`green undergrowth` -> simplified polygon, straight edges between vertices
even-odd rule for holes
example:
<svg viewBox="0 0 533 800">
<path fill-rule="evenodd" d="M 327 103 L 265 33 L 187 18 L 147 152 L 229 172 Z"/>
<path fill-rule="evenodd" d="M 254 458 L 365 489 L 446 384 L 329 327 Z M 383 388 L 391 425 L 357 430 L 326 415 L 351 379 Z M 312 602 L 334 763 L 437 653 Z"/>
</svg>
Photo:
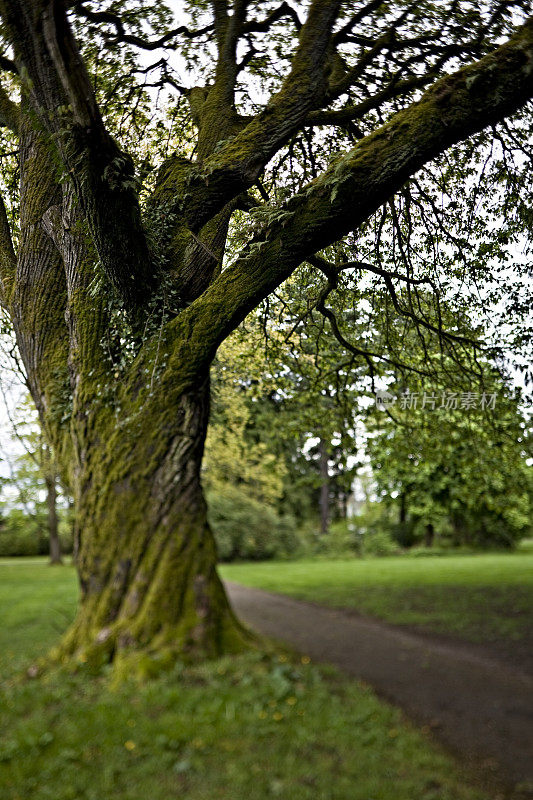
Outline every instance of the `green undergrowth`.
<svg viewBox="0 0 533 800">
<path fill-rule="evenodd" d="M 420 558 L 393 557 L 377 559 L 363 559 L 349 558 L 323 561 L 307 560 L 288 562 L 239 563 L 224 565 L 221 570 L 223 578 L 247 585 L 335 607 L 345 607 L 397 624 L 410 624 L 431 632 L 453 634 L 474 642 L 519 642 L 530 636 L 533 629 L 533 552 L 521 551 L 513 553 L 457 554 Z"/>
<path fill-rule="evenodd" d="M 120 800 L 187 798 L 191 800 L 259 800 L 276 797 L 294 800 L 496 800 L 497 792 L 478 789 L 459 767 L 429 740 L 429 736 L 406 723 L 399 712 L 379 701 L 368 687 L 343 678 L 337 672 L 315 667 L 306 656 L 259 652 L 188 666 L 179 663 L 160 676 L 143 684 L 130 679 L 113 686 L 111 673 L 90 674 L 81 666 L 76 673 L 55 670 L 34 679 L 22 678 L 20 671 L 51 646 L 74 613 L 76 599 L 74 573 L 71 567 L 52 568 L 43 563 L 0 563 L 0 671 L 0 795 L 3 800 Z"/>
</svg>

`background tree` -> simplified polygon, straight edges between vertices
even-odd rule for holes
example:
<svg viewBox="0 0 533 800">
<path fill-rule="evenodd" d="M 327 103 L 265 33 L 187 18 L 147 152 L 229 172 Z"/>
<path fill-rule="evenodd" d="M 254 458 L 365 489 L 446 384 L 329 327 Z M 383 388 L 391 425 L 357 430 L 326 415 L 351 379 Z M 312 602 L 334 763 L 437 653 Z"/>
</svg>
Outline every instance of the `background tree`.
<svg viewBox="0 0 533 800">
<path fill-rule="evenodd" d="M 241 452 L 241 465 L 234 477 L 230 466 L 221 478 L 237 484 L 245 482 L 247 459 L 260 457 L 265 446 L 271 454 L 270 480 L 278 476 L 279 488 L 276 497 L 258 499 L 277 500 L 278 509 L 293 516 L 301 523 L 320 518 L 323 533 L 327 532 L 329 519 L 346 516 L 346 504 L 355 472 L 356 445 L 354 431 L 358 410 L 354 388 L 356 372 L 349 357 L 325 326 L 323 317 L 301 316 L 299 309 L 293 307 L 297 286 L 290 282 L 269 299 L 267 316 L 262 312 L 252 315 L 231 337 L 231 351 L 225 343 L 221 351 L 232 355 L 221 363 L 220 351 L 216 361 L 214 392 L 215 402 L 205 456 L 211 462 L 211 442 L 219 424 L 217 399 L 220 395 L 226 419 L 221 435 L 225 441 L 235 433 L 247 453 Z M 231 423 L 227 417 L 237 398 L 247 409 L 247 423 L 240 430 L 238 420 Z M 224 464 L 224 456 L 217 462 Z"/>
<path fill-rule="evenodd" d="M 0 465 L 4 474 L 0 483 L 0 503 L 3 508 L 3 520 L 0 543 L 0 551 L 5 555 L 29 555 L 47 553 L 51 564 L 62 564 L 60 528 L 69 528 L 65 497 L 58 484 L 57 470 L 50 449 L 43 437 L 32 402 L 29 398 L 23 398 L 16 408 L 14 416 L 10 414 L 11 438 L 0 447 Z"/>
<path fill-rule="evenodd" d="M 420 340 L 414 322 L 389 313 L 385 330 L 380 316 L 367 317 L 364 329 L 369 347 L 380 349 L 387 334 L 390 351 L 409 350 L 411 371 L 387 363 L 380 368 L 381 386 L 388 385 L 395 402 L 388 413 L 376 408 L 370 385 L 368 390 L 369 410 L 363 403 L 363 376 L 350 366 L 350 354 L 334 334 L 326 319 L 315 307 L 302 314 L 297 285 L 290 281 L 269 300 L 270 316 L 252 315 L 232 338 L 234 355 L 231 389 L 249 408 L 248 448 L 253 443 L 270 447 L 287 466 L 286 490 L 294 507 L 299 503 L 318 514 L 321 495 L 320 466 L 321 440 L 313 436 L 318 428 L 328 436 L 331 509 L 338 519 L 346 515 L 342 503 L 350 492 L 359 463 L 356 457 L 369 459 L 379 497 L 394 508 L 393 534 L 403 547 L 423 541 L 430 545 L 436 533 L 455 544 L 511 546 L 529 530 L 531 469 L 526 459 L 531 456 L 526 423 L 520 409 L 520 393 L 500 376 L 495 363 L 482 358 L 477 364 L 482 374 L 478 382 L 462 362 L 443 356 L 437 339 L 425 343 Z M 340 297 L 334 297 L 335 323 L 344 326 L 348 315 L 353 337 L 356 326 Z M 470 322 L 464 310 L 460 328 L 473 341 L 482 341 L 483 331 Z M 442 323 L 450 327 L 458 317 L 444 302 L 441 307 Z M 388 508 L 380 526 L 388 531 L 391 527 Z M 386 312 L 389 299 L 385 294 L 377 305 Z M 238 431 L 242 447 L 245 431 Z M 432 299 L 420 295 L 421 304 Z M 297 473 L 290 467 L 299 464 Z"/>
<path fill-rule="evenodd" d="M 220 348 L 212 378 L 212 406 L 211 421 L 206 442 L 206 453 L 203 464 L 204 484 L 207 490 L 221 491 L 229 484 L 242 487 L 248 496 L 260 502 L 272 505 L 281 497 L 285 475 L 285 464 L 272 453 L 263 439 L 250 439 L 251 430 L 255 427 L 253 417 L 254 397 L 248 398 L 242 379 L 243 360 L 247 362 L 247 373 L 260 376 L 260 365 L 253 366 L 253 352 L 239 348 L 239 341 L 233 337 Z"/>
<path fill-rule="evenodd" d="M 404 547 L 422 539 L 430 545 L 437 530 L 456 544 L 511 546 L 528 532 L 531 507 L 531 429 L 524 412 L 523 391 L 511 382 L 511 376 L 498 368 L 498 360 L 489 360 L 482 353 L 476 361 L 480 380 L 464 383 L 461 363 L 451 359 L 432 342 L 418 349 L 419 369 L 408 374 L 392 369 L 387 387 L 390 404 L 383 410 L 374 405 L 368 410 L 367 427 L 370 433 L 367 448 L 379 495 L 398 508 L 396 538 Z M 401 328 L 401 345 L 416 348 L 419 343 L 415 323 L 409 319 Z M 473 340 L 482 341 L 485 336 L 482 325 L 473 325 L 465 311 L 460 328 Z M 440 376 L 428 379 L 423 368 L 436 362 L 440 365 Z M 450 308 L 443 304 L 440 313 L 445 324 L 450 324 Z"/>
<path fill-rule="evenodd" d="M 455 392 L 434 390 L 414 391 L 411 382 L 411 395 L 399 396 L 393 407 L 394 421 L 382 412 L 374 424 L 377 428 L 368 440 L 368 450 L 379 497 L 397 508 L 396 538 L 402 546 L 408 546 L 416 541 L 431 545 L 434 531 L 456 545 L 513 547 L 518 540 L 530 533 L 532 472 L 527 460 L 531 453 L 526 424 L 517 408 L 516 401 L 501 384 L 485 387 L 487 402 L 496 404 L 493 422 L 480 407 L 482 392 Z"/>
<path fill-rule="evenodd" d="M 260 392 L 262 359 L 258 359 L 253 347 L 247 347 L 240 336 L 232 336 L 219 350 L 212 374 L 212 398 L 211 419 L 206 441 L 206 450 L 203 462 L 203 482 L 209 509 L 209 520 L 215 536 L 219 558 L 226 561 L 237 558 L 254 559 L 288 555 L 298 547 L 294 520 L 283 511 L 281 501 L 287 486 L 288 472 L 285 461 L 270 450 L 271 437 L 263 436 L 258 420 L 258 391 Z M 243 364 L 246 364 L 248 380 L 243 380 Z M 255 383 L 254 392 L 250 391 L 250 383 Z"/>
<path fill-rule="evenodd" d="M 216 556 L 199 479 L 208 416 L 209 368 L 218 347 L 247 314 L 306 261 L 327 280 L 320 303 L 341 285 L 353 285 L 365 272 L 380 278 L 394 299 L 396 285 L 406 285 L 415 299 L 402 313 L 416 315 L 423 335 L 436 334 L 450 351 L 470 348 L 457 330 L 444 332 L 438 318 L 438 293 L 457 281 L 480 282 L 479 260 L 504 263 L 507 250 L 525 225 L 530 175 L 519 151 L 527 151 L 525 106 L 533 93 L 533 25 L 525 2 L 371 2 L 343 4 L 336 0 L 313 0 L 296 10 L 289 4 L 220 0 L 176 3 L 177 21 L 167 6 L 127 3 L 119 8 L 57 0 L 1 0 L 4 42 L 1 121 L 12 133 L 6 138 L 20 183 L 15 202 L 0 213 L 1 301 L 10 316 L 29 385 L 47 437 L 75 500 L 81 607 L 60 651 L 87 660 L 127 660 L 138 651 L 203 654 L 241 647 L 245 638 L 228 605 L 215 568 Z M 150 112 L 149 84 L 169 88 L 169 115 L 186 132 L 180 148 Z M 463 232 L 429 251 L 436 256 L 420 277 L 409 256 L 438 241 L 448 214 Z M 260 204 L 259 210 L 233 239 L 244 238 L 230 264 L 223 261 L 231 217 Z M 182 58 L 184 81 L 172 75 L 166 60 L 142 65 L 135 53 L 170 47 Z M 431 317 L 416 311 L 416 282 L 430 280 L 436 294 Z M 486 159 L 500 192 L 490 191 L 492 214 L 477 213 L 484 183 Z M 386 354 L 369 352 L 363 340 L 348 348 L 369 369 Z M 326 249 L 346 237 L 352 248 L 347 262 L 340 246 L 333 261 Z M 511 222 L 501 212 L 510 185 L 517 210 Z M 462 247 L 464 220 L 470 220 L 476 253 Z M 303 172 L 290 163 L 296 149 L 307 162 Z M 334 134 L 322 137 L 314 132 L 325 124 Z M 6 167 L 6 198 L 14 184 Z M 445 270 L 441 283 L 426 272 Z M 174 92 L 185 97 L 189 106 L 177 105 Z M 388 237 L 390 256 L 381 254 Z M 130 113 L 119 113 L 125 99 Z"/>
</svg>

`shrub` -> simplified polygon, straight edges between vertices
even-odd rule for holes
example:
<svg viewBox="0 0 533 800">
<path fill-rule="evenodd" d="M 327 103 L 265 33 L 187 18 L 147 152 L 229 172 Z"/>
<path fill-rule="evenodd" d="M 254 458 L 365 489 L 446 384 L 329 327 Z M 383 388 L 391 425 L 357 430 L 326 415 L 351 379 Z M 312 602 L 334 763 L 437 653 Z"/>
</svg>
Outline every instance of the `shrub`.
<svg viewBox="0 0 533 800">
<path fill-rule="evenodd" d="M 324 535 L 319 534 L 316 541 L 316 552 L 325 555 L 333 557 L 352 556 L 359 553 L 359 543 L 360 537 L 357 532 L 354 523 L 348 520 L 342 519 L 331 523 L 328 533 Z"/>
<path fill-rule="evenodd" d="M 47 553 L 48 545 L 46 534 L 46 516 L 38 513 L 32 516 L 25 514 L 21 509 L 13 509 L 0 520 L 0 555 L 5 557 L 42 555 Z"/>
<path fill-rule="evenodd" d="M 363 555 L 371 555 L 381 557 L 394 555 L 398 553 L 398 546 L 389 533 L 385 531 L 378 531 L 380 532 L 369 533 L 364 536 L 363 543 Z"/>
<path fill-rule="evenodd" d="M 207 495 L 209 522 L 213 531 L 217 545 L 220 561 L 229 561 L 237 559 L 257 560 L 288 556 L 297 551 L 299 542 L 294 521 L 291 517 L 278 515 L 273 508 L 250 497 L 244 491 L 229 485 L 225 490 L 209 491 Z"/>
<path fill-rule="evenodd" d="M 355 517 L 332 522 L 328 534 L 321 534 L 318 529 L 318 522 L 305 528 L 300 529 L 300 538 L 301 542 L 298 555 L 302 557 L 320 556 L 330 558 L 365 556 L 385 556 L 397 554 L 399 550 L 398 544 L 394 540 L 387 529 L 364 528 L 359 525 L 359 519 Z"/>
<path fill-rule="evenodd" d="M 39 510 L 32 516 L 19 509 L 11 509 L 7 514 L 0 518 L 0 557 L 34 556 L 47 555 L 49 551 L 49 546 L 46 519 L 46 513 Z M 64 555 L 72 552 L 72 538 L 71 527 L 66 510 L 60 510 L 59 517 L 59 531 L 61 551 Z"/>
</svg>

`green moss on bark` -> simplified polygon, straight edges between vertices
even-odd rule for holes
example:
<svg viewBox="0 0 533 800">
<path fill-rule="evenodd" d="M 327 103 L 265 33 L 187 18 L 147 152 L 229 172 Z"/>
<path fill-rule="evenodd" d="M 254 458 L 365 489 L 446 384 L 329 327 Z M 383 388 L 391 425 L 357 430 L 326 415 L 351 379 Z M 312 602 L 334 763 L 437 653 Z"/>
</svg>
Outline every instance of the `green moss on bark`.
<svg viewBox="0 0 533 800">
<path fill-rule="evenodd" d="M 77 526 L 80 541 L 77 562 L 83 595 L 78 615 L 56 656 L 86 662 L 95 667 L 111 660 L 122 670 L 136 669 L 147 674 L 170 658 L 214 656 L 245 647 L 250 640 L 233 615 L 216 571 L 216 548 L 208 525 L 199 476 L 208 412 L 208 386 L 205 380 L 183 393 L 183 382 L 164 373 L 157 382 L 133 390 L 134 384 L 128 384 L 117 394 L 121 413 L 114 414 L 103 404 L 88 416 L 90 442 L 79 465 L 76 484 Z"/>
</svg>

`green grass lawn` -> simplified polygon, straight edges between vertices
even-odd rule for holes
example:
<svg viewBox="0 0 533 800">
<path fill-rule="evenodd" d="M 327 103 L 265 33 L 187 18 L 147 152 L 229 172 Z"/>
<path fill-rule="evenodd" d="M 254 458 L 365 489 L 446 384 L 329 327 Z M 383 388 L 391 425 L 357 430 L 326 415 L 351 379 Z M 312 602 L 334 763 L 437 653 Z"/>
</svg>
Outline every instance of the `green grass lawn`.
<svg viewBox="0 0 533 800">
<path fill-rule="evenodd" d="M 75 611 L 76 587 L 73 569 L 20 560 L 0 562 L 0 797 L 4 800 L 149 800 L 264 800 L 277 797 L 289 800 L 496 800 L 497 790 L 480 789 L 425 735 L 403 721 L 399 712 L 378 701 L 370 689 L 340 677 L 336 672 L 320 670 L 303 658 L 257 652 L 196 667 L 180 666 L 148 683 L 127 682 L 114 689 L 107 674 L 52 672 L 37 679 L 21 679 L 19 670 L 52 645 Z"/>
<path fill-rule="evenodd" d="M 473 642 L 499 642 L 518 643 L 533 631 L 533 552 L 525 552 L 464 555 L 464 554 L 417 558 L 405 556 L 375 559 L 356 559 L 228 564 L 220 568 L 224 578 L 243 584 L 337 607 L 346 607 L 394 623 L 414 625 L 429 631 L 458 635 Z"/>
</svg>

